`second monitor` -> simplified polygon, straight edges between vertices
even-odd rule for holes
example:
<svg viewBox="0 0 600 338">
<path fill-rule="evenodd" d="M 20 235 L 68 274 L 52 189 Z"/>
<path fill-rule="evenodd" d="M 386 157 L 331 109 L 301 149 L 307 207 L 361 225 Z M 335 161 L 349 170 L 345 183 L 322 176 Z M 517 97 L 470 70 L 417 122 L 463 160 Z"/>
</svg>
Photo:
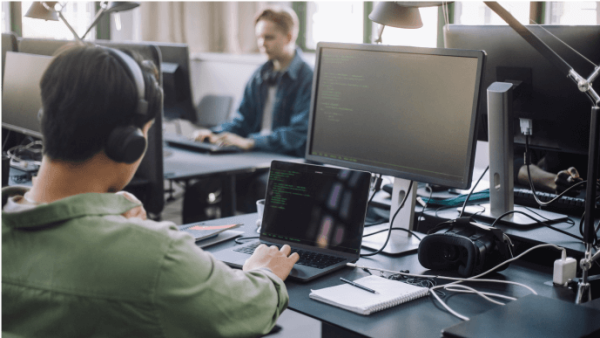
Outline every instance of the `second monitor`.
<svg viewBox="0 0 600 338">
<path fill-rule="evenodd" d="M 470 186 L 473 169 L 477 110 L 484 56 L 483 52 L 475 51 L 358 44 L 320 43 L 317 48 L 306 158 L 313 161 L 373 172 L 396 177 L 392 199 L 392 214 L 397 210 L 403 197 L 408 194 L 410 181 L 418 181 L 464 189 Z M 417 196 L 415 183 L 393 226 L 412 229 L 414 202 Z M 390 247 L 407 237 L 403 234 L 393 236 Z M 415 250 L 418 244 L 409 238 L 411 250 Z"/>
</svg>

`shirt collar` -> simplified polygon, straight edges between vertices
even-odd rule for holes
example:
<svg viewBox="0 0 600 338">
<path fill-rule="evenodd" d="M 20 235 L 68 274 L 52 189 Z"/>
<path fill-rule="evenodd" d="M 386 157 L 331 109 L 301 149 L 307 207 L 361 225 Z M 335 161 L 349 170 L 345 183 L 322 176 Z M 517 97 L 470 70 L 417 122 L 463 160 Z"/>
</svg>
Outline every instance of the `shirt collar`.
<svg viewBox="0 0 600 338">
<path fill-rule="evenodd" d="M 296 80 L 297 78 L 303 63 L 303 54 L 300 48 L 296 46 L 295 51 L 295 55 L 291 62 L 284 72 L 283 72 L 282 76 L 287 73 L 292 80 Z M 273 68 L 273 62 L 269 60 L 269 61 L 264 64 L 262 68 L 258 77 L 258 82 L 259 84 L 263 82 L 263 74 Z"/>
<path fill-rule="evenodd" d="M 87 216 L 119 215 L 139 205 L 139 203 L 133 202 L 128 200 L 123 196 L 110 193 L 87 193 L 71 196 L 51 203 L 38 205 L 34 208 L 17 212 L 2 212 L 2 221 L 3 225 L 13 228 L 38 228 L 47 226 L 54 223 L 76 218 Z M 23 195 L 29 189 L 21 187 L 9 187 L 2 189 L 2 196 L 3 208 L 8 199 Z"/>
</svg>

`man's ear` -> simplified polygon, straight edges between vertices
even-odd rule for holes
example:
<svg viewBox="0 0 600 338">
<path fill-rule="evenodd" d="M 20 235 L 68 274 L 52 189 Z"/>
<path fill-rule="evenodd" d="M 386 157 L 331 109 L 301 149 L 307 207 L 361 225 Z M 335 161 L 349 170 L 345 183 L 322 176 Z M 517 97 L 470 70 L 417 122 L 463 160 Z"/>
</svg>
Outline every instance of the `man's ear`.
<svg viewBox="0 0 600 338">
<path fill-rule="evenodd" d="M 292 38 L 293 36 L 291 32 L 290 32 L 286 34 L 287 43 L 285 44 L 290 44 L 292 42 Z"/>
</svg>

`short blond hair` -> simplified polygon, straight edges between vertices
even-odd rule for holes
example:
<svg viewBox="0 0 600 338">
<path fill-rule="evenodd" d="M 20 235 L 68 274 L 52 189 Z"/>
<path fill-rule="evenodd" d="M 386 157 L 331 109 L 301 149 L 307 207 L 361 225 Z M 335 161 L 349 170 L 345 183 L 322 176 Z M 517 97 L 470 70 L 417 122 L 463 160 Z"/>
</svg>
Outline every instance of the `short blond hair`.
<svg viewBox="0 0 600 338">
<path fill-rule="evenodd" d="M 299 27 L 299 22 L 298 18 L 296 14 L 291 8 L 285 7 L 269 7 L 259 12 L 256 16 L 255 21 L 255 25 L 262 20 L 267 20 L 272 22 L 276 24 L 281 30 L 285 34 L 292 33 L 292 40 L 295 41 L 298 35 Z"/>
</svg>

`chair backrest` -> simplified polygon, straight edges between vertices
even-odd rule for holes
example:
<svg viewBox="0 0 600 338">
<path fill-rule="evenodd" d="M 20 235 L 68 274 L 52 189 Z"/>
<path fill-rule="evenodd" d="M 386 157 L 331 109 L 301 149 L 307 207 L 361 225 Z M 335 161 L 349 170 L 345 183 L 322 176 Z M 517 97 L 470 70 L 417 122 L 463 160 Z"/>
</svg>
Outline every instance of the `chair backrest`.
<svg viewBox="0 0 600 338">
<path fill-rule="evenodd" d="M 197 107 L 196 112 L 196 124 L 205 127 L 213 127 L 219 125 L 228 119 L 233 99 L 231 96 L 219 95 L 207 95 L 202 98 Z"/>
</svg>

